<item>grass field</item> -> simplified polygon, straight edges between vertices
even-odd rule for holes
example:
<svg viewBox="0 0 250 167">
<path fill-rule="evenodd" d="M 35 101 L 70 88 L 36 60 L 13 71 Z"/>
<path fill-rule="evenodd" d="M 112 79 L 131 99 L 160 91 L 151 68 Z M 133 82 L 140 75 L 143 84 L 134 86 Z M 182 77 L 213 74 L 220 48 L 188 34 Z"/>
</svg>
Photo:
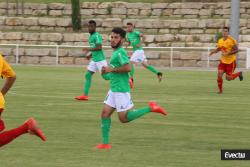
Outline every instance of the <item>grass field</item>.
<svg viewBox="0 0 250 167">
<path fill-rule="evenodd" d="M 119 123 L 116 112 L 112 117 L 111 142 L 114 147 L 110 150 L 98 150 L 93 147 L 101 141 L 100 124 L 100 113 L 103 106 L 102 102 L 108 90 L 108 83 L 101 79 L 99 75 L 95 75 L 88 102 L 76 101 L 72 98 L 81 93 L 84 69 L 79 67 L 48 67 L 14 66 L 18 77 L 15 85 L 6 98 L 7 104 L 4 116 L 8 129 L 16 127 L 31 116 L 37 119 L 48 138 L 47 142 L 42 142 L 34 136 L 24 135 L 5 147 L 1 148 L 0 167 L 105 167 L 234 167 L 249 167 L 249 161 L 220 161 L 220 149 L 250 149 L 250 122 L 250 80 L 250 73 L 246 71 L 243 83 L 238 80 L 231 82 L 224 81 L 225 93 L 221 95 L 216 95 L 216 72 L 168 70 L 164 71 L 166 76 L 163 82 L 159 84 L 153 76 L 147 70 L 137 69 L 135 79 L 135 89 L 131 92 L 136 109 L 145 106 L 149 100 L 154 100 L 166 108 L 169 114 L 166 118 L 158 114 L 150 113 L 139 119 L 127 124 Z"/>
</svg>

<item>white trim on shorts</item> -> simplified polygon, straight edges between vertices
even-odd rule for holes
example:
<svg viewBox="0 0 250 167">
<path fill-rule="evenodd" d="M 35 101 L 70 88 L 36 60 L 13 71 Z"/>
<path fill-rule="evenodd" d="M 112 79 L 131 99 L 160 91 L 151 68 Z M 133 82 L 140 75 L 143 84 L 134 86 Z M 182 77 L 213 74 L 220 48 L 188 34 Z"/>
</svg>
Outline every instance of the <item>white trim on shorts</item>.
<svg viewBox="0 0 250 167">
<path fill-rule="evenodd" d="M 96 62 L 92 61 L 90 62 L 87 68 L 89 72 L 90 71 L 93 72 L 97 72 L 97 71 L 101 72 L 103 66 L 108 66 L 107 63 L 107 61 L 105 60 L 100 61 Z"/>
<path fill-rule="evenodd" d="M 130 61 L 134 62 L 139 63 L 147 61 L 146 57 L 144 53 L 144 50 L 138 50 L 134 51 L 130 59 Z"/>
<path fill-rule="evenodd" d="M 110 89 L 107 94 L 106 99 L 104 101 L 105 104 L 111 107 L 116 109 L 117 112 L 123 112 L 128 110 L 132 108 L 133 108 L 134 105 L 131 99 L 131 96 L 129 92 L 112 92 Z"/>
</svg>

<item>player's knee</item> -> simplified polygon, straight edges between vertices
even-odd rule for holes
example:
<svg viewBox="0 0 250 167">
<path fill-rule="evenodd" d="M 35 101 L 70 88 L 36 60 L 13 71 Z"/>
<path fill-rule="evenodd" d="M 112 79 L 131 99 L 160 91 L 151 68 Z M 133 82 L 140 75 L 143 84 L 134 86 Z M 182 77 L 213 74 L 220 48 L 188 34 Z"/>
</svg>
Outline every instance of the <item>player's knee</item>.
<svg viewBox="0 0 250 167">
<path fill-rule="evenodd" d="M 129 121 L 125 118 L 119 118 L 120 122 L 123 123 L 127 123 Z"/>
<path fill-rule="evenodd" d="M 109 118 L 110 116 L 109 112 L 102 111 L 101 117 L 104 118 Z"/>
<path fill-rule="evenodd" d="M 223 75 L 223 73 L 218 73 L 217 76 L 221 78 Z"/>
<path fill-rule="evenodd" d="M 127 115 L 119 115 L 119 119 L 121 123 L 125 123 L 129 122 L 126 116 Z"/>
<path fill-rule="evenodd" d="M 224 71 L 218 71 L 217 76 L 219 77 L 223 77 Z"/>
<path fill-rule="evenodd" d="M 110 118 L 112 114 L 112 111 L 106 108 L 103 108 L 101 115 L 102 118 Z"/>
</svg>

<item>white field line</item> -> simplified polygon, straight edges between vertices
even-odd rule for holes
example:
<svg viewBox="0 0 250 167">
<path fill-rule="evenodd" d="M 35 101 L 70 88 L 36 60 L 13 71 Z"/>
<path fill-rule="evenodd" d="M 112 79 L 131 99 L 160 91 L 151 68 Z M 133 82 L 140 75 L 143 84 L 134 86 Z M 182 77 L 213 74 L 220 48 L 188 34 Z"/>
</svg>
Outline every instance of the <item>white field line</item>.
<svg viewBox="0 0 250 167">
<path fill-rule="evenodd" d="M 48 106 L 46 107 L 51 106 L 71 106 L 80 105 L 78 104 L 83 105 L 88 105 L 99 104 L 103 104 L 103 102 L 88 102 L 90 101 L 86 102 L 87 101 L 80 103 L 81 102 L 77 103 L 78 102 L 70 103 L 66 103 L 68 104 L 62 103 L 52 103 L 40 104 L 36 105 L 38 104 L 28 104 L 24 106 L 31 107 L 41 107 Z"/>
<path fill-rule="evenodd" d="M 191 100 L 197 100 L 201 101 L 202 100 L 206 101 L 209 100 L 208 102 L 213 102 L 210 97 L 200 97 L 194 98 L 196 97 L 192 97 L 192 99 L 188 98 L 189 97 L 183 98 L 183 97 L 178 98 L 174 98 L 168 99 L 166 95 L 166 98 L 161 100 L 157 99 L 149 99 L 133 100 L 133 96 L 132 98 L 133 102 L 144 103 L 146 103 L 150 101 L 153 101 L 161 103 L 173 102 L 180 101 L 181 103 L 185 103 L 190 101 Z M 13 91 L 9 91 L 8 94 L 17 95 L 15 96 L 33 97 L 49 98 L 64 99 L 70 99 L 74 100 L 74 95 L 70 94 L 72 93 L 62 93 L 55 95 L 49 95 L 33 94 L 29 94 L 17 93 L 12 90 Z M 93 97 L 88 101 L 102 101 L 105 99 L 105 95 L 101 97 L 102 98 L 95 96 L 97 97 Z M 233 101 L 234 99 L 238 99 L 238 97 L 231 97 L 225 98 L 224 96 L 223 100 L 229 100 Z M 49 93 L 47 92 L 38 92 L 41 93 Z M 66 95 L 71 95 L 73 96 L 64 96 Z"/>
<path fill-rule="evenodd" d="M 13 92 L 14 91 L 9 91 L 8 94 L 16 95 L 19 96 L 34 97 L 50 98 L 54 98 L 67 99 L 72 99 L 72 97 L 60 96 L 53 96 L 49 95 L 51 96 L 43 95 L 29 94 L 21 94 Z"/>
</svg>

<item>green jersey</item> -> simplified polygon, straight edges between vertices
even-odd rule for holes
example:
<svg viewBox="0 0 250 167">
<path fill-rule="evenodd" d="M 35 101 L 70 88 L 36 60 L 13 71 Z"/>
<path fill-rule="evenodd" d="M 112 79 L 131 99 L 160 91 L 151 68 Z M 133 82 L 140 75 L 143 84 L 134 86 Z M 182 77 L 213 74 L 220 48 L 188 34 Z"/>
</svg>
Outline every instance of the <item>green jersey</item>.
<svg viewBox="0 0 250 167">
<path fill-rule="evenodd" d="M 127 72 L 120 73 L 114 72 L 112 72 L 110 76 L 110 80 L 111 90 L 113 92 L 130 92 L 129 79 L 129 73 Z M 120 47 L 113 52 L 111 57 L 110 60 L 110 66 L 113 68 L 118 68 L 124 65 L 129 63 L 129 59 L 127 53 L 124 48 Z"/>
<path fill-rule="evenodd" d="M 140 50 L 144 49 L 141 47 L 143 46 L 138 47 L 136 45 L 140 43 L 141 43 L 141 39 L 140 35 L 141 35 L 140 31 L 137 31 L 135 30 L 129 33 L 127 33 L 126 38 L 129 43 L 130 43 L 133 48 L 133 51 Z"/>
<path fill-rule="evenodd" d="M 90 47 L 91 48 L 96 48 L 97 45 L 101 45 L 102 43 L 102 36 L 97 32 L 93 32 L 95 33 L 91 34 L 88 40 Z M 103 50 L 98 50 L 100 51 L 91 51 L 92 56 L 92 60 L 95 62 L 98 62 L 106 59 L 104 54 Z"/>
</svg>

